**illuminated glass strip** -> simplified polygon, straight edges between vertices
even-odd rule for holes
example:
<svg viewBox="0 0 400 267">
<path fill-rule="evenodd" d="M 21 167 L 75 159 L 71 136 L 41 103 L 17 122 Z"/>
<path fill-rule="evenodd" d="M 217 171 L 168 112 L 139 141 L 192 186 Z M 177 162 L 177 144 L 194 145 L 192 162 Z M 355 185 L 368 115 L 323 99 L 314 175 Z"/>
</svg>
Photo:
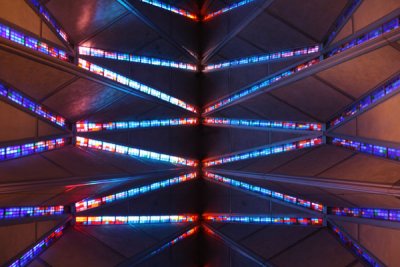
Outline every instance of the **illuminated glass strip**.
<svg viewBox="0 0 400 267">
<path fill-rule="evenodd" d="M 75 220 L 76 220 L 76 225 L 99 225 L 118 224 L 116 225 L 123 224 L 150 224 L 157 223 L 155 224 L 162 223 L 183 223 L 194 222 L 198 220 L 198 215 L 153 215 L 149 216 L 145 215 L 141 216 L 77 216 Z"/>
<path fill-rule="evenodd" d="M 193 20 L 198 21 L 199 20 L 197 15 L 183 9 L 175 7 L 157 0 L 140 0 L 141 2 L 149 4 L 160 8 L 171 12 L 188 18 Z"/>
<path fill-rule="evenodd" d="M 328 227 L 332 229 L 333 231 L 343 244 L 345 246 L 349 248 L 359 257 L 360 257 L 372 266 L 376 267 L 380 266 L 384 266 L 377 260 L 371 255 L 369 253 L 366 249 L 362 247 L 354 240 L 347 234 L 339 229 L 338 227 L 330 223 L 328 223 Z"/>
<path fill-rule="evenodd" d="M 59 59 L 65 61 L 71 62 L 66 52 L 60 49 L 50 46 L 46 43 L 33 37 L 29 36 L 10 27 L 0 23 L 0 38 L 4 38 L 9 40 L 13 42 L 34 50 L 45 54 Z"/>
<path fill-rule="evenodd" d="M 133 55 L 133 54 L 117 52 L 81 46 L 79 46 L 78 51 L 80 55 L 110 59 L 114 60 L 132 62 L 152 65 L 166 67 L 175 68 L 193 71 L 197 71 L 197 66 L 193 64 L 178 62 L 167 60 L 149 57 Z"/>
<path fill-rule="evenodd" d="M 45 119 L 62 127 L 66 127 L 66 120 L 62 116 L 56 115 L 49 111 L 41 105 L 37 104 L 32 100 L 24 96 L 13 89 L 7 87 L 3 84 L 0 83 L 0 99 L 3 98 L 8 100 L 32 112 Z"/>
<path fill-rule="evenodd" d="M 44 6 L 40 4 L 39 0 L 29 0 L 32 4 L 37 10 L 45 19 L 54 29 L 57 33 L 63 40 L 69 44 L 69 39 L 65 31 L 59 26 L 55 20 Z"/>
<path fill-rule="evenodd" d="M 259 91 L 264 88 L 269 86 L 279 81 L 300 71 L 308 68 L 320 62 L 319 58 L 315 58 L 315 59 L 299 65 L 289 70 L 283 72 L 277 75 L 267 79 L 261 82 L 259 82 L 247 88 L 237 92 L 228 97 L 223 99 L 212 105 L 205 108 L 203 112 L 208 113 L 214 111 L 220 108 L 237 101 L 240 99 Z"/>
<path fill-rule="evenodd" d="M 89 199 L 85 199 L 81 201 L 75 203 L 75 207 L 77 212 L 79 212 L 95 208 L 117 201 L 138 196 L 141 195 L 158 190 L 171 186 L 195 179 L 197 176 L 197 172 L 191 173 L 164 180 L 163 181 L 155 182 L 151 184 L 133 188 L 113 194 L 101 197 Z"/>
<path fill-rule="evenodd" d="M 205 172 L 204 174 L 206 178 L 220 183 L 225 184 L 255 193 L 261 196 L 265 196 L 285 202 L 291 204 L 312 210 L 322 212 L 324 208 L 323 204 L 302 199 L 289 195 L 278 192 L 265 188 L 229 178 L 208 172 Z"/>
<path fill-rule="evenodd" d="M 17 145 L 4 147 L 0 147 L 0 161 L 12 159 L 22 157 L 42 152 L 51 150 L 65 146 L 66 138 L 57 138 L 59 139 L 54 139 L 29 143 L 21 145 Z"/>
<path fill-rule="evenodd" d="M 400 76 L 398 76 L 391 80 L 382 86 L 375 90 L 370 94 L 357 102 L 344 112 L 338 117 L 329 122 L 329 126 L 332 127 L 340 124 L 344 122 L 348 118 L 353 116 L 358 113 L 367 109 L 372 105 L 388 95 L 399 91 L 400 87 Z"/>
<path fill-rule="evenodd" d="M 0 220 L 5 219 L 10 219 L 21 218 L 32 217 L 49 216 L 60 215 L 64 213 L 64 206 L 31 206 L 29 207 L 11 207 L 1 208 L 0 206 Z"/>
<path fill-rule="evenodd" d="M 284 51 L 255 56 L 237 59 L 230 61 L 226 61 L 218 63 L 205 66 L 205 70 L 206 72 L 239 66 L 243 65 L 274 61 L 293 57 L 306 55 L 313 54 L 319 52 L 319 45 L 315 45 L 315 46 L 297 49 L 286 50 Z"/>
<path fill-rule="evenodd" d="M 143 121 L 138 121 L 116 122 L 98 123 L 85 121 L 81 122 L 77 122 L 76 125 L 77 132 L 93 132 L 105 130 L 107 131 L 112 130 L 121 130 L 141 128 L 158 127 L 169 126 L 192 125 L 198 125 L 198 118 L 175 118 L 173 119 L 147 120 Z"/>
<path fill-rule="evenodd" d="M 349 49 L 360 45 L 368 41 L 372 40 L 381 36 L 386 33 L 390 32 L 400 27 L 400 18 L 398 17 L 394 19 L 379 26 L 371 31 L 351 40 L 333 49 L 329 52 L 327 53 L 326 57 L 330 57 L 337 54 L 345 51 Z"/>
<path fill-rule="evenodd" d="M 27 266 L 36 257 L 62 236 L 64 230 L 66 226 L 67 225 L 62 225 L 53 232 L 43 239 L 41 240 L 34 246 L 22 255 L 20 258 L 8 266 L 12 267 L 18 267 Z"/>
<path fill-rule="evenodd" d="M 337 138 L 333 138 L 331 142 L 332 144 L 340 147 L 344 147 L 355 151 L 380 157 L 399 161 L 400 159 L 400 149 L 392 148 L 383 146 L 375 145 L 367 143 L 355 141 L 347 139 Z"/>
<path fill-rule="evenodd" d="M 199 227 L 197 226 L 196 226 L 191 229 L 187 231 L 181 235 L 175 238 L 162 246 L 151 253 L 151 255 L 153 255 L 157 254 L 163 250 L 169 247 L 186 238 L 194 234 L 198 231 Z"/>
<path fill-rule="evenodd" d="M 236 126 L 251 127 L 271 129 L 295 130 L 316 131 L 322 131 L 322 124 L 318 123 L 299 122 L 279 121 L 252 120 L 241 119 L 215 118 L 207 117 L 203 119 L 203 124 L 214 125 L 225 125 Z"/>
<path fill-rule="evenodd" d="M 363 0 L 352 0 L 350 4 L 336 21 L 332 31 L 329 36 L 326 42 L 327 43 L 329 44 L 337 35 L 344 25 L 344 23 L 348 21 L 348 20 L 357 8 L 362 1 Z"/>
<path fill-rule="evenodd" d="M 206 15 L 203 19 L 205 21 L 213 18 L 219 15 L 223 14 L 232 10 L 240 7 L 253 2 L 256 0 L 243 0 L 232 4 L 231 4 L 224 8 Z"/>
<path fill-rule="evenodd" d="M 349 208 L 333 207 L 329 207 L 328 210 L 328 214 L 340 216 L 354 217 L 361 218 L 372 219 L 392 221 L 400 221 L 400 210 L 383 209 L 377 208 Z"/>
<path fill-rule="evenodd" d="M 203 112 L 208 113 L 214 111 L 239 100 L 261 90 L 263 88 L 269 86 L 285 77 L 293 75 L 299 71 L 314 65 L 322 61 L 318 58 L 315 59 L 284 72 L 273 77 L 258 83 L 247 88 L 239 91 L 205 108 Z M 324 55 L 325 58 L 328 58 L 369 41 L 381 36 L 386 33 L 390 32 L 400 27 L 400 18 L 398 17 L 382 25 L 368 33 L 362 35 L 331 50 Z"/>
<path fill-rule="evenodd" d="M 277 154 L 305 148 L 312 147 L 322 144 L 322 140 L 323 139 L 320 137 L 315 138 L 292 142 L 280 145 L 270 146 L 266 148 L 261 148 L 250 152 L 240 153 L 211 160 L 205 160 L 203 163 L 205 167 L 213 166 L 227 163 L 239 161 L 244 160 Z"/>
<path fill-rule="evenodd" d="M 205 221 L 228 223 L 242 223 L 265 224 L 291 225 L 319 226 L 323 226 L 323 218 L 316 218 L 294 217 L 281 217 L 259 216 L 247 216 L 237 215 L 213 214 L 209 215 L 207 214 L 202 216 Z"/>
<path fill-rule="evenodd" d="M 172 164 L 189 166 L 194 167 L 199 163 L 195 160 L 191 160 L 179 157 L 172 156 L 149 151 L 110 143 L 92 139 L 81 137 L 76 137 L 76 145 L 78 146 L 91 148 L 125 155 L 142 158 L 172 163 Z"/>
<path fill-rule="evenodd" d="M 135 81 L 104 68 L 83 59 L 79 58 L 78 62 L 78 66 L 84 69 L 104 77 L 124 85 L 141 92 L 145 94 L 150 95 L 157 98 L 170 103 L 177 106 L 197 114 L 197 109 L 193 106 L 188 104 L 183 101 L 168 95 L 150 87 Z"/>
</svg>

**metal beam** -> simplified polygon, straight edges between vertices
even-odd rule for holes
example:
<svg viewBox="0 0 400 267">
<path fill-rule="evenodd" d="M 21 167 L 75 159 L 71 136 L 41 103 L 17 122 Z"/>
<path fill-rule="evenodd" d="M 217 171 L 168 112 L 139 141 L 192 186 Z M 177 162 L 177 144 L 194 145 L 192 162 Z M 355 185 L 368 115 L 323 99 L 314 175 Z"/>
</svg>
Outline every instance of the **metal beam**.
<svg viewBox="0 0 400 267">
<path fill-rule="evenodd" d="M 221 241 L 230 248 L 246 258 L 252 261 L 259 266 L 266 266 L 270 267 L 274 266 L 271 263 L 267 262 L 267 260 L 257 255 L 250 250 L 231 239 L 227 236 L 223 234 L 209 224 L 204 222 L 203 221 L 202 226 L 207 234 L 208 233 L 209 235 L 217 240 Z"/>
<path fill-rule="evenodd" d="M 296 184 L 307 186 L 327 188 L 335 189 L 356 191 L 360 192 L 393 196 L 400 197 L 400 186 L 388 184 L 371 183 L 346 180 L 320 178 L 314 177 L 292 176 L 273 174 L 258 173 L 239 171 L 235 171 L 219 169 L 207 169 L 211 172 L 223 175 L 229 175 L 237 177 L 243 177 L 255 179 L 285 183 Z"/>
<path fill-rule="evenodd" d="M 377 219 L 372 219 L 356 217 L 344 216 L 330 215 L 326 215 L 327 219 L 330 219 L 330 221 L 334 220 L 335 221 L 341 221 L 354 223 L 359 224 L 364 224 L 371 225 L 384 228 L 388 228 L 400 230 L 400 222 L 398 221 L 381 220 Z"/>
<path fill-rule="evenodd" d="M 253 98 L 261 94 L 272 91 L 300 80 L 325 70 L 373 51 L 395 42 L 400 39 L 400 28 L 397 29 L 385 34 L 385 36 L 381 36 L 355 48 L 350 49 L 331 57 L 329 57 L 318 63 L 281 80 L 270 86 L 265 87 L 257 91 L 246 96 L 215 109 L 205 114 L 208 115 L 220 111 L 226 108 L 240 103 Z M 212 102 L 206 105 L 206 107 L 210 106 L 235 94 L 244 90 L 269 78 L 267 77 L 227 95 L 223 96 Z"/>
<path fill-rule="evenodd" d="M 129 0 L 117 0 L 120 4 L 126 8 L 126 9 L 137 17 L 148 26 L 154 30 L 157 33 L 163 37 L 163 38 L 189 58 L 193 59 L 196 64 L 198 60 L 197 55 L 193 55 L 190 51 L 183 46 L 178 43 L 174 40 L 166 33 L 161 29 L 152 21 L 147 17 L 140 12 L 134 5 L 129 2 Z"/>
<path fill-rule="evenodd" d="M 199 227 L 194 224 L 190 224 L 178 232 L 171 235 L 159 242 L 155 245 L 147 249 L 142 252 L 131 257 L 125 260 L 121 263 L 116 266 L 123 267 L 127 266 L 125 267 L 137 266 L 141 264 L 147 260 L 160 252 L 162 251 L 160 250 L 166 249 L 165 245 L 186 233 L 192 229 Z"/>
<path fill-rule="evenodd" d="M 237 28 L 233 30 L 229 33 L 219 42 L 207 51 L 204 53 L 203 58 L 202 64 L 205 65 L 208 61 L 212 57 L 222 49 L 222 47 L 238 34 L 248 25 L 259 15 L 267 8 L 272 4 L 274 0 L 265 0 L 263 4 L 259 6 L 259 8 L 255 11 L 242 22 Z"/>
<path fill-rule="evenodd" d="M 160 100 L 151 96 L 132 89 L 129 87 L 113 81 L 102 76 L 92 73 L 81 68 L 73 64 L 59 60 L 24 47 L 17 45 L 10 41 L 2 39 L 0 39 L 0 50 L 6 51 L 13 54 L 17 55 L 36 62 L 79 77 L 85 79 L 98 83 L 117 90 L 127 94 L 135 96 L 153 103 L 171 108 L 182 111 L 179 107 Z"/>
</svg>

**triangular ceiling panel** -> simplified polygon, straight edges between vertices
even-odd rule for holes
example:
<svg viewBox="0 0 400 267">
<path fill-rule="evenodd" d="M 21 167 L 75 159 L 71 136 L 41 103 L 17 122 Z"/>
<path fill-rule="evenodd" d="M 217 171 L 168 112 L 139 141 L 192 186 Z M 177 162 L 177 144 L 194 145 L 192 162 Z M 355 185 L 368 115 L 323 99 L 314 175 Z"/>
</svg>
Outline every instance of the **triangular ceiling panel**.
<svg viewBox="0 0 400 267">
<path fill-rule="evenodd" d="M 393 122 L 397 120 L 396 114 L 399 114 L 400 95 L 396 95 L 385 101 L 379 104 L 373 108 L 364 113 L 356 117 L 357 122 L 357 126 L 356 131 L 358 136 L 375 140 L 378 140 L 397 143 L 400 137 L 399 134 L 400 132 L 399 125 Z M 373 128 L 371 128 L 371 124 L 373 124 Z M 346 125 L 342 126 L 346 128 Z"/>
<path fill-rule="evenodd" d="M 22 139 L 34 138 L 37 134 L 37 119 L 34 117 L 24 112 L 19 110 L 15 107 L 4 102 L 0 102 L 0 122 L 2 126 L 8 124 L 9 130 L 8 131 L 4 130 L 0 131 L 0 138 L 1 142 L 14 141 Z M 10 121 L 10 117 L 13 117 L 14 119 Z"/>
<path fill-rule="evenodd" d="M 14 1 L 2 1 L 0 4 L 0 9 L 2 10 L 1 14 L 1 18 L 7 21 L 9 21 L 18 26 L 40 37 L 40 32 L 41 22 L 40 18 L 24 0 L 16 0 Z"/>
<path fill-rule="evenodd" d="M 363 1 L 360 6 L 354 14 L 353 16 L 354 20 L 354 31 L 358 31 L 362 29 L 372 23 L 376 21 L 385 17 L 385 15 L 389 14 L 399 8 L 400 8 L 400 3 L 396 0 L 388 0 L 383 6 L 379 0 L 369 0 L 367 1 Z"/>
<path fill-rule="evenodd" d="M 128 13 L 123 6 L 116 1 L 110 0 L 90 0 L 83 3 L 76 1 L 68 3 L 66 2 L 60 3 L 54 0 L 46 2 L 46 7 L 59 22 L 63 27 L 75 44 L 78 44 L 87 38 L 91 36 Z"/>
</svg>

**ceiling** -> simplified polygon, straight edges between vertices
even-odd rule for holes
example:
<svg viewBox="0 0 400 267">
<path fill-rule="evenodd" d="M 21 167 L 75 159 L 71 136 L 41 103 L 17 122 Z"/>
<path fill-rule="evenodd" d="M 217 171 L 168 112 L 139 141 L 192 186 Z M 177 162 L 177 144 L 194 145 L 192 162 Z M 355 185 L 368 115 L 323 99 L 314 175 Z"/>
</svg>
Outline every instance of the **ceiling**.
<svg viewBox="0 0 400 267">
<path fill-rule="evenodd" d="M 255 0 L 206 21 L 195 21 L 138 0 L 39 0 L 68 35 L 71 44 L 66 44 L 26 0 L 0 1 L 0 22 L 67 51 L 72 47 L 73 62 L 64 62 L 0 39 L 0 81 L 66 119 L 70 126 L 62 128 L 4 99 L 0 98 L 0 147 L 60 136 L 68 138 L 69 142 L 63 148 L 0 162 L 0 207 L 58 205 L 73 206 L 77 201 L 144 185 L 193 171 L 201 173 L 198 179 L 78 214 L 82 216 L 111 216 L 220 213 L 227 214 L 309 217 L 315 215 L 306 210 L 202 179 L 202 170 L 76 146 L 74 140 L 77 135 L 118 144 L 201 161 L 210 158 L 309 137 L 309 133 L 240 127 L 215 127 L 208 125 L 161 127 L 77 134 L 74 124 L 79 121 L 103 122 L 132 121 L 194 117 L 201 119 L 203 114 L 195 114 L 166 102 L 77 67 L 77 46 L 83 46 L 193 64 L 199 67 L 224 61 L 323 44 L 322 50 L 315 55 L 306 55 L 208 72 L 199 72 L 86 56 L 80 57 L 202 109 L 216 101 L 316 57 L 322 58 L 326 51 L 368 32 L 389 19 L 400 17 L 400 0 L 363 0 L 345 21 L 332 42 L 325 44 L 336 22 L 353 1 L 287 0 Z M 216 234 L 203 230 L 150 257 L 152 251 L 190 228 L 187 224 L 69 226 L 62 237 L 31 262 L 29 266 L 112 266 L 137 263 L 141 266 L 258 266 L 261 262 L 267 266 L 362 266 L 367 263 L 340 242 L 328 227 L 218 223 L 206 223 Z M 224 164 L 207 170 L 244 182 L 335 207 L 400 209 L 400 161 L 364 154 L 325 142 L 319 146 Z M 319 63 L 280 82 L 268 89 L 212 112 L 206 116 L 236 119 L 307 122 L 326 124 L 382 85 L 400 73 L 400 35 L 397 31 L 323 60 Z M 400 113 L 400 95 L 395 93 L 330 131 L 319 134 L 331 137 L 342 136 L 400 148 L 400 124 L 396 115 Z M 363 220 L 334 218 L 332 222 L 348 233 L 350 237 L 386 266 L 400 266 L 399 246 L 400 234 L 398 222 L 377 223 Z M 0 221 L 0 265 L 5 264 L 38 241 L 46 233 L 65 220 L 77 215 L 73 210 L 68 216 L 35 219 L 27 218 L 12 222 Z M 202 16 L 238 2 L 233 0 L 165 1 L 169 4 Z"/>
</svg>

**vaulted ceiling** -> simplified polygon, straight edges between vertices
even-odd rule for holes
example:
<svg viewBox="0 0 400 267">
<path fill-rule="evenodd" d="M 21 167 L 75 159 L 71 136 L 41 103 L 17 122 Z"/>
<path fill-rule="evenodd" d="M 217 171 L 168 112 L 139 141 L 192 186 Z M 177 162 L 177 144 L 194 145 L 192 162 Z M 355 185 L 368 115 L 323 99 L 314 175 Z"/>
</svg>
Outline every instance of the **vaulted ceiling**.
<svg viewBox="0 0 400 267">
<path fill-rule="evenodd" d="M 0 3 L 0 265 L 34 266 L 361 266 L 374 263 L 378 266 L 398 266 L 400 239 L 400 124 L 397 116 L 400 112 L 400 0 L 244 0 L 164 1 L 136 0 L 13 0 Z M 120 225 L 88 225 L 87 218 L 141 216 L 179 215 L 191 217 L 187 221 L 164 223 L 139 223 L 122 221 Z M 7 208 L 63 206 L 63 214 L 44 216 L 15 215 L 7 217 Z M 62 235 L 34 256 L 25 256 L 60 226 L 64 227 Z M 65 58 L 40 50 L 40 42 L 67 53 Z M 53 146 L 45 143 L 47 152 L 37 148 L 41 141 L 63 139 L 63 144 Z M 81 209 L 79 203 L 89 205 L 87 200 L 100 200 L 98 207 Z M 182 179 L 163 187 L 158 183 L 175 177 Z M 261 217 L 282 219 L 279 223 L 256 221 Z M 301 225 L 301 218 L 317 220 L 315 224 Z M 27 42 L 29 36 L 39 40 L 32 49 Z M 115 122 L 132 122 L 132 126 L 116 126 Z M 27 143 L 36 147 L 30 152 L 23 152 Z M 25 37 L 21 44 L 13 30 Z M 117 197 L 110 202 L 101 198 L 112 195 Z M 130 189 L 137 189 L 137 195 L 128 195 Z M 128 194 L 118 201 L 119 191 Z M 106 127 L 114 121 L 113 130 Z M 319 204 L 320 210 L 309 203 Z M 185 176 L 195 172 L 197 177 Z M 48 111 L 45 116 L 38 109 Z"/>
</svg>

